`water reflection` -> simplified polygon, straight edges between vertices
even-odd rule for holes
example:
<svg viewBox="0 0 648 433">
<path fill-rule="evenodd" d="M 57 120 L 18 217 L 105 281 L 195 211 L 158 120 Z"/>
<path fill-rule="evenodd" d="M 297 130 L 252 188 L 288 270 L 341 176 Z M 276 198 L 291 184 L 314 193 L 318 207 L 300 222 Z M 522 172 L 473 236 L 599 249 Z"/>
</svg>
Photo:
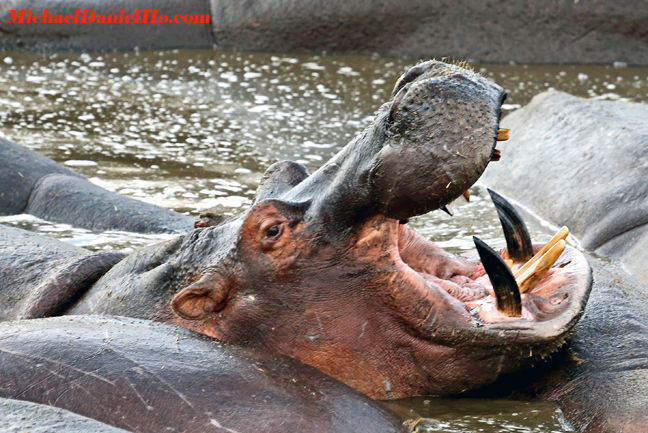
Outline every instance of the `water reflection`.
<svg viewBox="0 0 648 433">
<path fill-rule="evenodd" d="M 387 403 L 386 406 L 407 420 L 406 424 L 413 433 L 470 433 L 474 432 L 487 433 L 558 433 L 575 431 L 563 421 L 563 416 L 560 410 L 550 403 L 540 402 L 526 402 L 506 400 L 451 399 L 410 398 Z"/>
<path fill-rule="evenodd" d="M 86 54 L 56 54 L 48 57 L 35 54 L 3 53 L 0 60 L 0 101 L 5 109 L 0 114 L 0 133 L 68 165 L 109 189 L 186 212 L 194 212 L 211 207 L 222 213 L 231 214 L 249 203 L 261 173 L 272 162 L 284 159 L 298 160 L 314 170 L 370 122 L 377 107 L 388 98 L 395 80 L 407 67 L 408 61 L 361 56 L 292 56 L 252 53 L 227 53 L 205 50 L 108 54 L 93 56 Z M 648 100 L 647 69 L 586 66 L 486 66 L 476 67 L 509 90 L 507 109 L 515 109 L 541 90 L 551 87 L 581 95 L 636 100 Z"/>
</svg>

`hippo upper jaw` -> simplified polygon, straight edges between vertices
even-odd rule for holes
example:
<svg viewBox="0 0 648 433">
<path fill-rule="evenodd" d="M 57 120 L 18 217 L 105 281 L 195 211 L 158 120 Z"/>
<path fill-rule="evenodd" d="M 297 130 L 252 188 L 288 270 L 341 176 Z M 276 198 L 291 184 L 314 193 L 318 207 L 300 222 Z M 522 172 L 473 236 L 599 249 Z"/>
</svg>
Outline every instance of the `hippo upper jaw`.
<svg viewBox="0 0 648 433">
<path fill-rule="evenodd" d="M 477 181 L 490 161 L 498 159 L 497 144 L 501 109 L 506 93 L 501 87 L 471 71 L 458 66 L 436 61 L 428 61 L 415 66 L 398 81 L 392 100 L 382 105 L 372 123 L 324 165 L 301 182 L 275 196 L 293 202 L 312 201 L 307 218 L 312 224 L 334 224 L 337 230 L 345 230 L 376 214 L 381 214 L 394 219 L 403 220 L 438 209 L 460 196 Z"/>
<path fill-rule="evenodd" d="M 507 96 L 502 88 L 472 72 L 454 65 L 431 61 L 420 64 L 401 77 L 395 86 L 393 100 L 389 105 L 389 113 L 384 119 L 384 132 L 381 149 L 377 152 L 369 169 L 368 177 L 372 192 L 379 201 L 378 212 L 392 218 L 402 220 L 438 209 L 459 197 L 479 179 L 490 161 L 498 159 L 496 148 L 498 136 L 501 105 Z"/>
</svg>

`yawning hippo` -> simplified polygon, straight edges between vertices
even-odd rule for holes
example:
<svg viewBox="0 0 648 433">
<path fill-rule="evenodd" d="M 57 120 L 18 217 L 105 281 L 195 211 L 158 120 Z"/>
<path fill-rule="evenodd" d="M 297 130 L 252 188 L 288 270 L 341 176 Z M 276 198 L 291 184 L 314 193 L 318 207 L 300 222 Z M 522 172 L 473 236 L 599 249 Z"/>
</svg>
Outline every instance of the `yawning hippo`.
<svg viewBox="0 0 648 433">
<path fill-rule="evenodd" d="M 490 383 L 503 374 L 557 350 L 582 312 L 591 284 L 589 268 L 582 255 L 570 247 L 538 285 L 521 294 L 513 275 L 500 256 L 476 239 L 482 264 L 447 254 L 405 224 L 408 218 L 438 209 L 460 196 L 478 179 L 490 161 L 499 157 L 497 150 L 500 110 L 505 94 L 500 87 L 459 66 L 433 61 L 417 64 L 398 80 L 391 100 L 380 108 L 373 123 L 310 177 L 301 165 L 285 161 L 269 168 L 250 210 L 217 226 L 195 229 L 190 233 L 144 249 L 121 260 L 93 284 L 73 282 L 75 296 L 66 296 L 66 267 L 61 263 L 62 275 L 49 266 L 47 282 L 32 273 L 20 278 L 8 270 L 3 277 L 13 283 L 3 293 L 5 306 L 20 305 L 7 318 L 40 317 L 45 312 L 60 314 L 116 314 L 171 322 L 236 345 L 284 354 L 311 365 L 374 398 L 392 398 L 416 395 L 457 393 Z M 534 253 L 530 240 L 520 237 L 519 223 L 509 205 L 494 197 L 509 239 L 506 257 L 516 267 Z M 33 266 L 28 255 L 18 252 L 0 256 L 0 269 Z M 0 245 L 7 250 L 14 248 L 15 231 L 0 238 Z M 47 262 L 46 251 L 37 257 L 40 266 Z M 78 260 L 70 251 L 68 261 Z"/>
</svg>

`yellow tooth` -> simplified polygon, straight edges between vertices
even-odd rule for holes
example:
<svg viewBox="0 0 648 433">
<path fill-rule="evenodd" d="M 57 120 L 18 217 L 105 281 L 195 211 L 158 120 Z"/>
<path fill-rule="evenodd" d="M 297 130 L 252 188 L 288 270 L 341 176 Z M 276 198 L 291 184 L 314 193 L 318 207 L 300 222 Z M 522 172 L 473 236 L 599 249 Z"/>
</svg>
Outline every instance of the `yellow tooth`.
<svg viewBox="0 0 648 433">
<path fill-rule="evenodd" d="M 505 141 L 509 140 L 510 136 L 510 130 L 508 129 L 499 129 L 497 133 L 497 141 Z"/>
<path fill-rule="evenodd" d="M 535 264 L 530 267 L 522 274 L 516 280 L 521 293 L 525 293 L 536 285 L 545 275 L 562 254 L 566 246 L 565 240 L 560 240 L 548 250 Z"/>
<path fill-rule="evenodd" d="M 470 190 L 466 190 L 463 194 L 464 199 L 468 202 L 470 202 L 471 194 Z"/>
<path fill-rule="evenodd" d="M 514 272 L 514 276 L 517 278 L 530 267 L 536 262 L 548 251 L 557 243 L 561 240 L 565 240 L 569 234 L 569 230 L 567 227 L 563 226 L 534 256 L 521 267 L 516 271 Z"/>
</svg>

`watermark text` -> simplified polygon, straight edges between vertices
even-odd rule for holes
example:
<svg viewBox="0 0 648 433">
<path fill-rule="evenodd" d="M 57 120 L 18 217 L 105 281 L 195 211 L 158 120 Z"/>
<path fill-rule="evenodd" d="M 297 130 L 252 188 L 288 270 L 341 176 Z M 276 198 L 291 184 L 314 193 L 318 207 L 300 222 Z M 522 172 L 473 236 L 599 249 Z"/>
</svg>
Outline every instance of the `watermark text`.
<svg viewBox="0 0 648 433">
<path fill-rule="evenodd" d="M 77 10 L 72 14 L 64 14 L 50 13 L 47 9 L 40 13 L 35 13 L 31 10 L 10 10 L 8 23 L 21 24 L 27 23 L 44 24 L 64 23 L 69 24 L 89 24 L 93 23 L 132 24 L 166 23 L 187 24 L 193 23 L 198 24 L 203 24 L 210 23 L 210 14 L 180 14 L 174 15 L 160 14 L 158 10 L 138 10 L 134 13 L 128 14 L 123 10 L 118 14 L 100 14 L 92 10 Z"/>
</svg>

